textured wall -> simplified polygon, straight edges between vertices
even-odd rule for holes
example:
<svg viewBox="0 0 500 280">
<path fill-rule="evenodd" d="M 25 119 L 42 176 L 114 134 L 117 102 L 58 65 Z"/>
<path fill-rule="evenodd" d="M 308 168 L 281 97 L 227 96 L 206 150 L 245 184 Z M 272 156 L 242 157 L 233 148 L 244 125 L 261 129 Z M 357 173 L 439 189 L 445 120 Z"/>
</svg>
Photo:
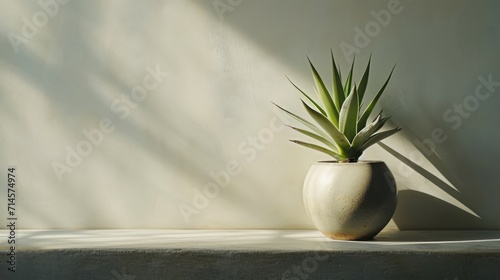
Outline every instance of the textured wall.
<svg viewBox="0 0 500 280">
<path fill-rule="evenodd" d="M 393 118 L 392 126 L 401 126 L 403 131 L 365 154 L 363 158 L 385 160 L 396 177 L 400 191 L 399 207 L 389 227 L 410 228 L 500 228 L 496 158 L 499 153 L 500 57 L 500 20 L 496 14 L 500 7 L 497 1 L 323 1 L 284 0 L 264 1 L 246 0 L 84 1 L 42 0 L 38 1 L 3 1 L 0 19 L 0 181 L 6 182 L 8 166 L 16 165 L 18 180 L 17 214 L 21 228 L 308 228 L 312 226 L 303 210 L 301 192 L 303 179 L 311 163 L 325 157 L 289 143 L 287 139 L 299 136 L 284 128 L 285 119 L 272 107 L 271 100 L 295 111 L 301 110 L 298 95 L 286 79 L 285 74 L 305 89 L 312 89 L 312 83 L 305 56 L 309 55 L 322 73 L 329 74 L 329 48 L 335 52 L 342 68 L 347 69 L 356 51 L 359 64 L 354 71 L 358 78 L 371 52 L 373 69 L 369 91 L 377 91 L 393 65 L 398 64 L 381 105 Z M 1 183 L 0 208 L 6 209 L 7 183 Z M 1 210 L 0 220 L 5 221 L 7 213 Z"/>
</svg>

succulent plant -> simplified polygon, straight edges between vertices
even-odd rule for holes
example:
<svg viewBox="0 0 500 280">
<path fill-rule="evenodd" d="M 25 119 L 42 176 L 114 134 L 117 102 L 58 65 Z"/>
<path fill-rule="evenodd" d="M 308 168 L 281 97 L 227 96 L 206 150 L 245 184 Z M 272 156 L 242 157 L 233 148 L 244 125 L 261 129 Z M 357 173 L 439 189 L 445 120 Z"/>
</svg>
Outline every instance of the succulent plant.
<svg viewBox="0 0 500 280">
<path fill-rule="evenodd" d="M 342 82 L 341 73 L 335 61 L 333 53 L 331 51 L 332 67 L 332 88 L 330 93 L 321 77 L 309 58 L 308 59 L 316 87 L 315 90 L 319 98 L 319 102 L 317 102 L 302 90 L 289 79 L 290 83 L 307 99 L 307 103 L 301 99 L 303 105 L 308 113 L 317 124 L 312 123 L 301 117 L 275 104 L 279 108 L 305 126 L 308 130 L 292 126 L 291 128 L 307 136 L 320 142 L 324 146 L 297 140 L 289 140 L 295 143 L 329 155 L 339 162 L 357 162 L 365 149 L 402 129 L 398 127 L 384 132 L 378 132 L 384 125 L 390 117 L 382 117 L 382 110 L 371 122 L 367 123 L 372 112 L 384 91 L 394 71 L 393 67 L 386 81 L 378 92 L 365 107 L 362 103 L 368 83 L 370 69 L 371 55 L 359 85 L 353 82 L 354 59 L 344 85 Z"/>
</svg>

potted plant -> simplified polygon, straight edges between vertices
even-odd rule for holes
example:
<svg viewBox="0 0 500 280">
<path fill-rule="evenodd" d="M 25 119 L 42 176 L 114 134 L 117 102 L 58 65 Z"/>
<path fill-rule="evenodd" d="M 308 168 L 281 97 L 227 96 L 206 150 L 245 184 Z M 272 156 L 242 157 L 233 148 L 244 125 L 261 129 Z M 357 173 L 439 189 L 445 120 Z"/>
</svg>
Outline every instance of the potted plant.
<svg viewBox="0 0 500 280">
<path fill-rule="evenodd" d="M 290 126 L 293 129 L 317 141 L 321 145 L 292 139 L 292 142 L 329 155 L 333 160 L 318 162 L 312 165 L 305 179 L 303 191 L 304 206 L 313 223 L 323 234 L 332 239 L 353 240 L 370 240 L 385 227 L 394 213 L 397 201 L 397 192 L 393 176 L 383 161 L 359 161 L 358 159 L 367 148 L 381 140 L 399 131 L 399 128 L 379 132 L 390 117 L 382 117 L 382 110 L 370 123 L 368 120 L 392 76 L 393 68 L 384 84 L 367 105 L 363 106 L 369 76 L 371 56 L 358 86 L 353 81 L 354 60 L 344 84 L 332 51 L 332 88 L 330 93 L 315 67 L 308 58 L 318 97 L 318 102 L 288 79 L 307 101 L 301 100 L 303 105 L 315 124 L 275 104 L 281 110 L 305 126 L 306 129 Z"/>
</svg>

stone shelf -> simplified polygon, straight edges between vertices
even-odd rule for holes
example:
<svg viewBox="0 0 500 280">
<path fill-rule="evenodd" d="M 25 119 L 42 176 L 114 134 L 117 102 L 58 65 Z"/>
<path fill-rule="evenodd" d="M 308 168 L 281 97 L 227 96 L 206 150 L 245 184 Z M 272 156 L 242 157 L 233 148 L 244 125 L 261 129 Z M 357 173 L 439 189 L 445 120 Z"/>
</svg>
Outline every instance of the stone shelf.
<svg viewBox="0 0 500 280">
<path fill-rule="evenodd" d="M 16 235 L 16 273 L 8 271 L 7 254 L 10 250 L 7 243 L 8 231 L 0 230 L 0 252 L 1 258 L 0 279 L 62 279 L 66 280 L 89 279 L 143 280 L 150 279 L 330 279 L 438 279 L 442 280 L 479 279 L 500 279 L 500 231 L 384 231 L 371 241 L 336 241 L 325 238 L 320 232 L 311 230 L 17 230 Z"/>
</svg>

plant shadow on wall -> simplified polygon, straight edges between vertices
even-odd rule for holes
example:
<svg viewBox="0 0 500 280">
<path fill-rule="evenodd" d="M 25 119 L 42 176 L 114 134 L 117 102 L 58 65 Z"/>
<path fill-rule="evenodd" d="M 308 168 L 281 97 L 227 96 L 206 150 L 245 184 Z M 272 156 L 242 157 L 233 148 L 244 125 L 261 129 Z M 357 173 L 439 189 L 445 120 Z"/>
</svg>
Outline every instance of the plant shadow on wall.
<svg viewBox="0 0 500 280">
<path fill-rule="evenodd" d="M 400 230 L 445 229 L 474 229 L 487 227 L 485 222 L 477 212 L 468 205 L 466 195 L 460 189 L 464 186 L 455 175 L 450 172 L 450 171 L 439 158 L 435 151 L 429 146 L 430 142 L 425 143 L 417 140 L 412 143 L 420 143 L 413 146 L 414 150 L 407 156 L 400 153 L 394 149 L 383 143 L 377 143 L 380 147 L 399 161 L 397 169 L 394 172 L 396 178 L 407 177 L 411 182 L 412 188 L 422 187 L 418 184 L 438 188 L 446 194 L 447 199 L 439 198 L 429 193 L 406 188 L 404 184 L 399 184 L 398 199 L 398 204 L 393 219 L 395 223 Z M 416 139 L 415 135 L 409 136 L 413 133 L 405 131 L 402 133 L 406 139 Z M 438 173 L 428 168 L 430 164 L 422 165 L 424 157 L 434 168 Z M 419 177 L 420 179 L 414 180 Z"/>
<path fill-rule="evenodd" d="M 402 154 L 386 145 L 380 146 L 399 161 L 398 167 L 395 173 L 408 182 L 408 188 L 400 191 L 400 204 L 393 219 L 400 229 L 490 229 L 496 225 L 498 220 L 487 207 L 493 207 L 486 202 L 483 193 L 488 193 L 493 197 L 499 193 L 496 189 L 488 189 L 488 179 L 484 177 L 484 172 L 488 170 L 484 163 L 471 161 L 474 156 L 467 153 L 476 153 L 459 141 L 464 139 L 446 128 L 442 119 L 432 119 L 432 115 L 436 113 L 422 102 L 422 98 L 417 98 L 414 105 L 422 110 L 422 114 L 428 116 L 427 120 L 433 129 L 428 137 L 422 137 L 422 131 L 413 131 L 411 123 L 401 124 L 407 130 L 403 133 L 406 142 L 411 144 L 410 152 L 406 151 Z M 417 92 L 424 93 L 421 88 Z M 485 149 L 477 146 L 478 150 Z"/>
<path fill-rule="evenodd" d="M 406 128 L 402 134 L 406 142 L 412 144 L 409 149 L 401 153 L 383 144 L 380 146 L 399 161 L 395 174 L 408 183 L 400 189 L 400 202 L 393 219 L 400 229 L 493 229 L 498 227 L 498 220 L 495 199 L 499 194 L 491 168 L 491 143 L 480 144 L 481 138 L 486 139 L 491 136 L 488 128 L 497 125 L 489 112 L 485 123 L 472 120 L 487 112 L 490 101 L 486 102 L 490 97 L 493 102 L 494 95 L 500 85 L 492 74 L 480 74 L 469 81 L 470 87 L 464 88 L 467 95 L 446 100 L 446 106 L 440 111 L 435 111 L 439 106 L 434 107 L 430 106 L 433 101 L 429 96 L 436 94 L 424 86 L 426 81 L 422 80 L 416 82 L 415 94 L 410 101 L 431 128 L 430 132 L 416 129 L 412 124 L 415 118 L 406 114 L 408 103 L 400 99 L 401 110 L 398 125 Z"/>
</svg>

